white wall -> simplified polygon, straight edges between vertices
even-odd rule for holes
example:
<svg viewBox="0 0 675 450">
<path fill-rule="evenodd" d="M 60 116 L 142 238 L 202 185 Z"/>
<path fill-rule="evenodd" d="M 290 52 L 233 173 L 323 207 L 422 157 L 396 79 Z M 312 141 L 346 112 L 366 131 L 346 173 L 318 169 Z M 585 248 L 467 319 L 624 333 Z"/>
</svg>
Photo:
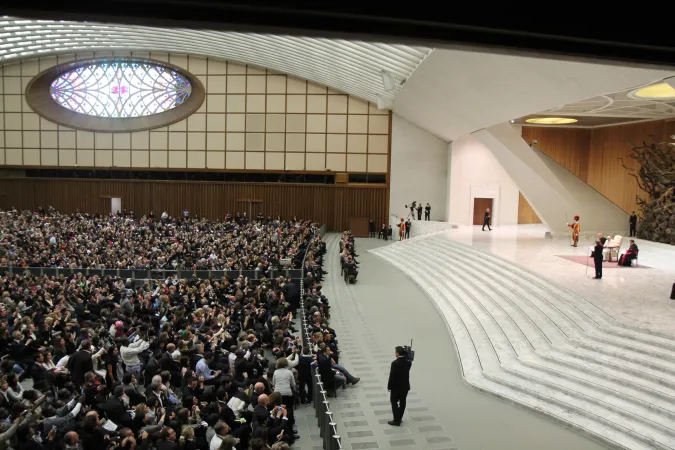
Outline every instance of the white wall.
<svg viewBox="0 0 675 450">
<path fill-rule="evenodd" d="M 519 190 L 517 186 L 495 158 L 489 148 L 471 135 L 467 135 L 453 141 L 449 144 L 450 154 L 450 177 L 448 201 L 449 221 L 461 225 L 471 225 L 473 216 L 473 198 L 493 198 L 492 225 L 510 225 L 517 224 L 518 218 L 518 212 Z"/>
<path fill-rule="evenodd" d="M 414 201 L 421 202 L 425 205 L 428 201 L 432 207 L 431 219 L 441 221 L 446 219 L 446 196 L 448 172 L 448 147 L 446 142 L 402 118 L 393 114 L 392 129 L 390 186 L 390 223 L 392 214 L 399 216 L 408 216 L 404 206 Z"/>
</svg>

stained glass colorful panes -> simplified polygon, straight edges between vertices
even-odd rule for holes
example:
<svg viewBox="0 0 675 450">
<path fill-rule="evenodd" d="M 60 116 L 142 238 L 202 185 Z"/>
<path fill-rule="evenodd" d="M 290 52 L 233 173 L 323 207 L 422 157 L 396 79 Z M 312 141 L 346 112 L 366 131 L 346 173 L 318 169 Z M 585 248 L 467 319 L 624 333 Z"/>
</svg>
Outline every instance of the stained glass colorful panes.
<svg viewBox="0 0 675 450">
<path fill-rule="evenodd" d="M 62 74 L 51 83 L 50 92 L 52 99 L 62 106 L 75 112 L 93 116 L 112 118 L 129 118 L 147 116 L 164 112 L 174 108 L 186 101 L 191 94 L 192 88 L 188 79 L 173 69 L 145 62 L 123 61 L 104 62 L 102 61 L 79 67 Z"/>
</svg>

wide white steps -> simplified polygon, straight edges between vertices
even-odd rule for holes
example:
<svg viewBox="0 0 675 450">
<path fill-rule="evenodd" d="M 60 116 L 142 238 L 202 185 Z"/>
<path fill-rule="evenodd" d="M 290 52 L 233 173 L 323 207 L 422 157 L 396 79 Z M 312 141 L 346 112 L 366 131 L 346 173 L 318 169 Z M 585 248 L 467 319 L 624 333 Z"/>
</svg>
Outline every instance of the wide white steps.
<svg viewBox="0 0 675 450">
<path fill-rule="evenodd" d="M 426 292 L 446 321 L 457 348 L 464 376 L 469 384 L 481 390 L 536 410 L 618 448 L 643 449 L 675 449 L 675 338 L 619 324 L 594 305 L 548 279 L 500 258 L 457 243 L 441 235 L 432 235 L 398 243 L 371 251 L 403 271 Z"/>
</svg>

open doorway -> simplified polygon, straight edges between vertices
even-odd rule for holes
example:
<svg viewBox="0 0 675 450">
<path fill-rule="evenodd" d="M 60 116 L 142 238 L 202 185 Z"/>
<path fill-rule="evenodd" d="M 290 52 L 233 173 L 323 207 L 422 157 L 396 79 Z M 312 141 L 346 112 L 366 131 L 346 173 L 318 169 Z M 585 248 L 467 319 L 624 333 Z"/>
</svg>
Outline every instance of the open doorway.
<svg viewBox="0 0 675 450">
<path fill-rule="evenodd" d="M 484 218 L 484 214 L 487 208 L 491 209 L 490 210 L 490 215 L 492 218 L 493 208 L 493 198 L 474 198 L 473 213 L 473 225 L 482 225 Z"/>
<path fill-rule="evenodd" d="M 122 209 L 122 207 L 121 198 L 110 198 L 110 213 L 113 214 L 121 213 Z"/>
</svg>

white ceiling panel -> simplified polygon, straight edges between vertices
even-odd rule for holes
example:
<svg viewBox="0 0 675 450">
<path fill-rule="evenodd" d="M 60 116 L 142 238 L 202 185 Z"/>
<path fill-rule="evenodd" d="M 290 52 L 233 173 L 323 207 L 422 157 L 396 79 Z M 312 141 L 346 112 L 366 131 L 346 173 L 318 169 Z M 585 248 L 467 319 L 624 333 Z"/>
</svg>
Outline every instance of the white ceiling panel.
<svg viewBox="0 0 675 450">
<path fill-rule="evenodd" d="M 45 20 L 29 20 L 4 16 L 0 21 L 0 65 L 20 59 L 67 52 L 111 50 L 153 51 L 199 55 L 250 64 L 297 76 L 361 98 L 374 103 L 378 101 L 388 108 L 392 106 L 403 84 L 432 50 L 431 48 L 344 40 L 260 34 L 164 28 Z M 394 87 L 385 92 L 381 71 L 385 72 L 395 81 Z"/>
</svg>

